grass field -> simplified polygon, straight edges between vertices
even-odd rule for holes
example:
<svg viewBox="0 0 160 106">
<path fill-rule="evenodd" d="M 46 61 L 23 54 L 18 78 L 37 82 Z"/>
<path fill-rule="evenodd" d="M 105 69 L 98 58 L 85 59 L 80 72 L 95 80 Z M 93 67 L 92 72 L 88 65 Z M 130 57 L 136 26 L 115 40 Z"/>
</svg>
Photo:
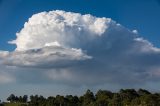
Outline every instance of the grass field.
<svg viewBox="0 0 160 106">
<path fill-rule="evenodd" d="M 3 106 L 27 106 L 25 104 L 19 103 L 7 103 Z"/>
</svg>

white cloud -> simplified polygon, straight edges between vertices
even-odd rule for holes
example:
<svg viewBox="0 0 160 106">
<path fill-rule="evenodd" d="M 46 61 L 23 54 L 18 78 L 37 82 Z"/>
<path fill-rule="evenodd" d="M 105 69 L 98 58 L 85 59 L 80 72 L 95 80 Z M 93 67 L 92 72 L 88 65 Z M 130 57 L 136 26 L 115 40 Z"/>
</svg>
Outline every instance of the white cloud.
<svg viewBox="0 0 160 106">
<path fill-rule="evenodd" d="M 44 12 L 36 14 L 31 17 L 28 22 L 25 23 L 24 27 L 20 32 L 15 35 L 17 35 L 17 39 L 13 41 L 9 42 L 17 45 L 16 51 L 17 50 L 26 50 L 30 49 L 39 48 L 43 47 L 46 43 L 58 42 L 61 45 L 63 45 L 71 47 L 76 44 L 82 43 L 80 40 L 82 39 L 86 41 L 90 40 L 88 39 L 93 39 L 94 36 L 101 35 L 106 31 L 106 29 L 109 25 L 111 20 L 110 19 L 102 18 L 97 18 L 90 15 L 80 15 L 82 14 L 68 12 L 62 11 L 57 10 L 57 11 Z M 81 34 L 85 33 L 84 34 L 84 35 Z"/>
<path fill-rule="evenodd" d="M 0 51 L 0 58 L 6 57 L 9 53 L 8 51 Z"/>
<path fill-rule="evenodd" d="M 83 53 L 81 49 L 70 48 L 66 48 L 62 47 L 59 45 L 49 46 L 49 44 L 43 48 L 31 49 L 24 51 L 15 51 L 10 53 L 3 58 L 3 63 L 6 65 L 20 66 L 37 67 L 42 67 L 40 68 L 46 67 L 44 68 L 48 67 L 65 66 L 67 64 L 71 64 L 73 60 L 74 62 L 87 59 L 91 59 L 92 57 L 87 55 Z"/>
<path fill-rule="evenodd" d="M 129 86 L 133 87 L 137 85 L 141 85 L 152 82 L 157 81 L 158 78 L 156 74 L 160 68 L 160 49 L 156 47 L 150 42 L 138 36 L 137 30 L 131 31 L 128 29 L 117 23 L 109 18 L 99 18 L 88 14 L 84 15 L 77 13 L 67 12 L 58 10 L 56 11 L 44 12 L 33 15 L 25 24 L 21 31 L 16 34 L 17 35 L 17 39 L 9 42 L 13 44 L 16 44 L 17 48 L 13 52 L 1 51 L 0 54 L 1 62 L 6 65 L 16 66 L 17 70 L 15 76 L 20 80 L 31 83 L 40 81 L 56 83 L 56 82 L 65 84 L 88 85 L 102 85 L 107 83 L 109 85 L 122 87 Z M 22 68 L 26 74 L 30 75 L 30 77 L 18 77 L 21 76 L 25 76 L 21 72 Z M 37 75 L 41 76 L 38 78 L 33 77 Z"/>
<path fill-rule="evenodd" d="M 131 31 L 136 34 L 138 34 L 138 31 L 136 30 Z"/>
</svg>

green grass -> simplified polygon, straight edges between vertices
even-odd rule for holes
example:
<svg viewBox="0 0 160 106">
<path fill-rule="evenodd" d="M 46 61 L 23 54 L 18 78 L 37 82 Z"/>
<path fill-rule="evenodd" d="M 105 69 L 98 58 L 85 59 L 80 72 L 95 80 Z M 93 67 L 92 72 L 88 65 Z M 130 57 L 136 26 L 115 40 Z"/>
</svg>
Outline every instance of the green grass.
<svg viewBox="0 0 160 106">
<path fill-rule="evenodd" d="M 3 106 L 22 106 L 22 103 L 7 103 Z"/>
</svg>

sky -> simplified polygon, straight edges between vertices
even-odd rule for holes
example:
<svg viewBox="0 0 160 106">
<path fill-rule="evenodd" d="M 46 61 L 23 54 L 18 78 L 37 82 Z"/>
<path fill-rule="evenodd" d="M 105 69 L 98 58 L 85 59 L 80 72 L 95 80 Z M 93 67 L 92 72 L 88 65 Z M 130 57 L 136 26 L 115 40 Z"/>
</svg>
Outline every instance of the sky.
<svg viewBox="0 0 160 106">
<path fill-rule="evenodd" d="M 107 89 L 115 91 L 121 88 L 144 88 L 153 91 L 159 91 L 160 85 L 158 85 L 160 78 L 160 34 L 159 30 L 160 26 L 160 0 L 96 0 L 68 0 L 70 1 L 62 0 L 41 0 L 37 1 L 29 0 L 0 0 L 0 60 L 0 99 L 4 100 L 9 94 L 13 93 L 17 95 L 32 94 L 41 94 L 45 96 L 60 94 L 82 94 L 86 89 L 90 89 L 94 91 L 98 89 Z"/>
</svg>

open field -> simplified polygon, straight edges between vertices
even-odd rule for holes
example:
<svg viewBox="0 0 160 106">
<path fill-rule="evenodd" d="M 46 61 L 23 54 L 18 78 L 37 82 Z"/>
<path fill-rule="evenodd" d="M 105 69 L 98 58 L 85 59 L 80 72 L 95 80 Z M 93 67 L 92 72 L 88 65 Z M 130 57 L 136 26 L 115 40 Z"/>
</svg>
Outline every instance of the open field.
<svg viewBox="0 0 160 106">
<path fill-rule="evenodd" d="M 23 103 L 5 103 L 4 106 L 27 106 Z"/>
</svg>

